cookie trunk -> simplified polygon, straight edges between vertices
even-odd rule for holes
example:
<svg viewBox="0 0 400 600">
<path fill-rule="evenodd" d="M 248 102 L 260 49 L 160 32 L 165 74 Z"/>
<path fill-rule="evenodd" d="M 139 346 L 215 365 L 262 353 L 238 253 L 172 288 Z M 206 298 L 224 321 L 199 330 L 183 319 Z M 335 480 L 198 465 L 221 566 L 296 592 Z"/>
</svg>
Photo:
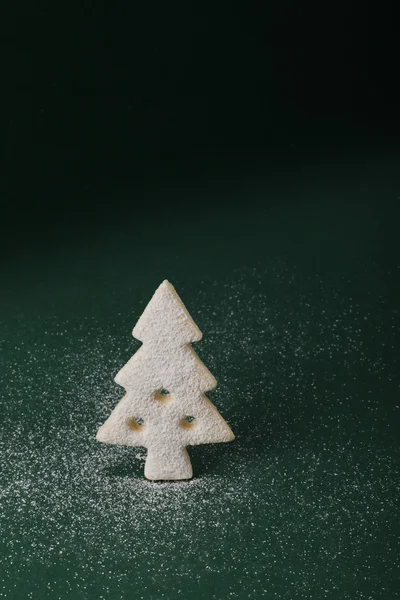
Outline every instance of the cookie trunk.
<svg viewBox="0 0 400 600">
<path fill-rule="evenodd" d="M 146 478 L 150 480 L 180 480 L 191 479 L 193 475 L 191 462 L 188 454 L 186 448 L 171 449 L 157 450 L 148 449 L 144 473 Z"/>
</svg>

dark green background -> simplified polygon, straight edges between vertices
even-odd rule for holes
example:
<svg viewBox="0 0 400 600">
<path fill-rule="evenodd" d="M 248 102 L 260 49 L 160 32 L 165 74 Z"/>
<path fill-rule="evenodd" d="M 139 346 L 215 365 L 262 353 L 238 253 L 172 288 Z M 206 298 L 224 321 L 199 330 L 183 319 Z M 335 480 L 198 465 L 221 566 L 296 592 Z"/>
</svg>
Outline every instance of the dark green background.
<svg viewBox="0 0 400 600">
<path fill-rule="evenodd" d="M 1 20 L 5 50 L 1 200 L 0 395 L 0 597 L 16 599 L 212 599 L 391 600 L 399 597 L 399 303 L 400 261 L 398 243 L 400 188 L 399 99 L 393 74 L 397 63 L 395 21 L 390 2 L 377 12 L 351 1 L 332 7 L 264 4 L 201 6 L 190 3 L 148 5 L 81 3 L 64 5 L 19 3 Z M 112 378 L 138 347 L 130 332 L 155 289 L 165 277 L 173 283 L 205 336 L 195 349 L 219 382 L 209 396 L 237 434 L 232 444 L 190 448 L 196 477 L 189 483 L 151 483 L 143 480 L 143 451 L 96 443 L 95 434 L 123 393 Z"/>
</svg>

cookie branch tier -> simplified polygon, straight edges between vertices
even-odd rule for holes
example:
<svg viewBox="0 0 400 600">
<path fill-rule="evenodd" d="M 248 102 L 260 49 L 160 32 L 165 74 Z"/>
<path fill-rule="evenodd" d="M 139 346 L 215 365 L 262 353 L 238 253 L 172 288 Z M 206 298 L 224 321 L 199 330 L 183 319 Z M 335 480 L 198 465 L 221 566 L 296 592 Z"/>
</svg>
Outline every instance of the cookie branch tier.
<svg viewBox="0 0 400 600">
<path fill-rule="evenodd" d="M 146 447 L 148 452 L 145 467 L 145 476 L 152 480 L 172 480 L 189 479 L 194 475 L 186 446 L 191 445 L 231 441 L 235 437 L 228 425 L 204 393 L 216 387 L 216 381 L 189 344 L 200 340 L 202 335 L 173 287 L 168 281 L 164 281 L 157 290 L 133 330 L 133 336 L 143 342 L 142 346 L 115 377 L 115 382 L 126 389 L 126 394 L 97 433 L 97 440 L 105 443 Z"/>
</svg>

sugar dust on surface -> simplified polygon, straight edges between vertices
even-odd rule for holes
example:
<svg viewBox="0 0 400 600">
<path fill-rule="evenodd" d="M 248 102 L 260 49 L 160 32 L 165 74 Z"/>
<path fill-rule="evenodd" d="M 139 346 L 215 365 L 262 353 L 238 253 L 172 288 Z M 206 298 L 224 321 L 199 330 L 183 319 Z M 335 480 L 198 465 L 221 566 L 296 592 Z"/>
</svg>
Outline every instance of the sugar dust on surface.
<svg viewBox="0 0 400 600">
<path fill-rule="evenodd" d="M 3 434 L 0 441 L 1 486 L 0 491 L 0 598 L 153 599 L 180 597 L 212 600 L 249 598 L 383 600 L 399 597 L 399 449 L 395 442 L 399 405 L 388 401 L 398 393 L 399 376 L 389 351 L 391 340 L 386 333 L 398 327 L 398 314 L 387 309 L 384 296 L 357 297 L 350 281 L 337 290 L 328 288 L 318 276 L 306 281 L 279 261 L 265 269 L 249 269 L 219 282 L 205 282 L 188 307 L 205 336 L 195 349 L 219 382 L 210 397 L 238 436 L 233 444 L 190 448 L 196 478 L 187 482 L 154 483 L 142 479 L 145 450 L 105 445 L 95 442 L 95 433 L 124 392 L 113 383 L 113 376 L 138 347 L 126 329 L 127 315 L 115 317 L 118 327 L 94 317 L 82 320 L 39 315 L 30 319 L 19 313 L 2 324 L 0 387 Z M 185 300 L 185 289 L 177 288 Z"/>
</svg>

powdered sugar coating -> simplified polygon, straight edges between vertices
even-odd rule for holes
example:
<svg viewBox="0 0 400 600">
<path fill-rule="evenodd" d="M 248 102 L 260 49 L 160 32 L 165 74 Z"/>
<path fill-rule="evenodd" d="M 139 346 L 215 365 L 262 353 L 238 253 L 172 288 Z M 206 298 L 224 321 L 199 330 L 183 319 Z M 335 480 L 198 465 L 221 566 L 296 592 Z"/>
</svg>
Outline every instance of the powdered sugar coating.
<svg viewBox="0 0 400 600">
<path fill-rule="evenodd" d="M 234 436 L 230 428 L 203 392 L 216 387 L 216 381 L 188 343 L 201 340 L 202 334 L 195 324 L 172 285 L 165 280 L 156 291 L 133 331 L 133 336 L 145 343 L 115 377 L 115 381 L 126 389 L 127 393 L 98 432 L 97 439 L 106 443 L 146 447 L 148 451 L 145 467 L 145 477 L 154 480 L 173 480 L 190 479 L 193 475 L 190 459 L 185 446 L 209 443 L 233 441 Z M 161 389 L 167 389 L 169 393 L 159 394 Z"/>
</svg>

